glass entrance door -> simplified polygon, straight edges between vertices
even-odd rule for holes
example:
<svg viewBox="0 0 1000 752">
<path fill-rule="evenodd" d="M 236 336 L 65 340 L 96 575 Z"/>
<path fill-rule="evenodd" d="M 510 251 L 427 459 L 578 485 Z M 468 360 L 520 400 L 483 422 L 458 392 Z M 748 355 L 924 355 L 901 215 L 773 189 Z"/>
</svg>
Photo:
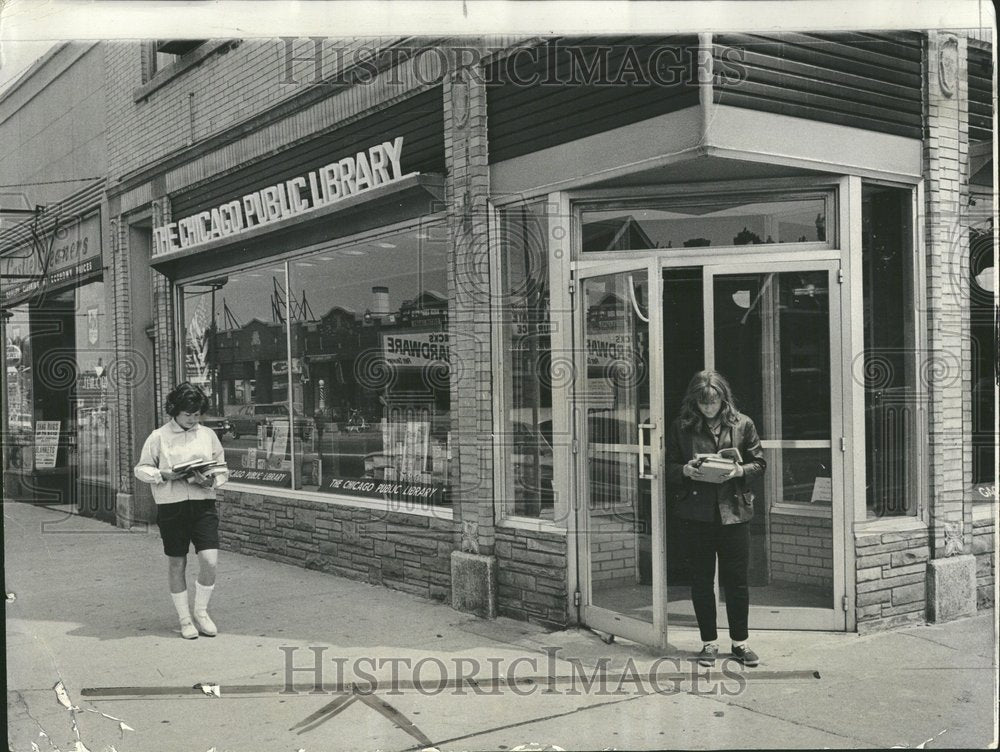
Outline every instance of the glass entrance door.
<svg viewBox="0 0 1000 752">
<path fill-rule="evenodd" d="M 751 527 L 750 588 L 751 628 L 802 629 L 844 629 L 843 505 L 841 392 L 839 263 L 804 262 L 734 267 L 705 267 L 703 273 L 705 364 L 729 378 L 740 410 L 754 420 L 762 441 L 768 468 L 762 478 L 755 479 L 752 488 L 757 500 Z"/>
<path fill-rule="evenodd" d="M 575 421 L 580 575 L 583 621 L 591 627 L 664 648 L 669 627 L 695 627 L 684 541 L 664 502 L 662 446 L 666 429 L 677 416 L 687 383 L 695 372 L 710 367 L 723 373 L 732 385 L 740 411 L 754 420 L 762 439 L 768 471 L 753 483 L 756 512 L 751 525 L 751 629 L 845 629 L 844 535 L 839 262 L 828 261 L 676 267 L 658 260 L 590 268 L 577 272 Z M 719 624 L 725 626 L 725 593 L 719 591 Z"/>
<path fill-rule="evenodd" d="M 660 284 L 656 262 L 593 268 L 578 272 L 576 288 L 576 348 L 577 376 L 576 388 L 577 484 L 581 505 L 578 516 L 583 621 L 591 627 L 651 645 L 666 645 L 662 488 L 662 382 L 660 365 Z"/>
</svg>

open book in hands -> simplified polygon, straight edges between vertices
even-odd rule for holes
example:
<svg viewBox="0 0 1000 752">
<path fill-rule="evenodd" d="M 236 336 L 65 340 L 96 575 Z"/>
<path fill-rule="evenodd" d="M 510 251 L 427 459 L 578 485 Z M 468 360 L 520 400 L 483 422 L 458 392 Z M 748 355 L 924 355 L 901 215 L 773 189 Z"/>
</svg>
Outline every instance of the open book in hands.
<svg viewBox="0 0 1000 752">
<path fill-rule="evenodd" d="M 702 471 L 702 476 L 698 478 L 699 481 L 720 484 L 729 479 L 736 464 L 742 462 L 741 454 L 737 448 L 726 448 L 714 453 L 696 454 L 695 460 L 699 460 L 698 468 Z"/>
<path fill-rule="evenodd" d="M 214 460 L 201 460 L 197 459 L 177 464 L 170 468 L 172 472 L 177 474 L 182 478 L 191 478 L 196 471 L 207 477 L 213 477 L 227 471 L 227 464 L 215 462 Z"/>
</svg>

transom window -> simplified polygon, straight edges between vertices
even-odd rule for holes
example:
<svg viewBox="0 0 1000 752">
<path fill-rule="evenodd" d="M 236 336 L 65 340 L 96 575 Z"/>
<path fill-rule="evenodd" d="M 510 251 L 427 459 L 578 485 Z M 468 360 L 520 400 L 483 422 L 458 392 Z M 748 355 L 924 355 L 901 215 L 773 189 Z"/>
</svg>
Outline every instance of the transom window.
<svg viewBox="0 0 1000 752">
<path fill-rule="evenodd" d="M 655 249 L 805 243 L 829 244 L 832 239 L 828 224 L 830 197 L 823 194 L 787 196 L 741 194 L 737 196 L 702 197 L 695 199 L 671 197 L 615 204 L 602 203 L 600 207 L 582 211 L 582 249 L 584 253 L 596 253 Z"/>
</svg>

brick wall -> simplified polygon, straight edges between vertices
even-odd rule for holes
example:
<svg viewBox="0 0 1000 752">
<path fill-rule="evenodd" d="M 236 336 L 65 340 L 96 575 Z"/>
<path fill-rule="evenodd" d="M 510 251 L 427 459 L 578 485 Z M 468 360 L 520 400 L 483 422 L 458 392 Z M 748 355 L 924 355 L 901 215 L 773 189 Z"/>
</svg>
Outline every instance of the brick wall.
<svg viewBox="0 0 1000 752">
<path fill-rule="evenodd" d="M 591 578 L 594 588 L 605 587 L 617 582 L 625 585 L 636 584 L 637 545 L 636 522 L 632 513 L 606 514 L 591 513 L 590 519 L 591 529 L 590 557 L 591 561 Z"/>
<path fill-rule="evenodd" d="M 497 586 L 498 613 L 503 616 L 556 627 L 565 626 L 568 621 L 568 611 L 572 603 L 567 590 L 567 540 L 564 534 L 529 532 L 500 526 L 496 530 Z"/>
<path fill-rule="evenodd" d="M 972 541 L 971 506 L 964 504 L 964 490 L 971 482 L 971 451 L 966 450 L 971 438 L 970 310 L 966 268 L 969 251 L 967 226 L 968 204 L 967 164 L 968 160 L 968 101 L 966 37 L 945 32 L 930 31 L 926 56 L 924 165 L 926 206 L 924 216 L 916 218 L 925 231 L 927 288 L 926 321 L 929 351 L 917 366 L 928 388 L 930 436 L 930 522 L 934 558 L 970 551 Z M 954 78 L 942 77 L 941 57 L 954 60 L 957 68 Z"/>
<path fill-rule="evenodd" d="M 316 81 L 315 42 L 303 39 L 295 41 L 292 50 L 294 57 L 304 59 L 292 62 L 291 77 L 286 66 L 286 42 L 281 39 L 241 40 L 234 48 L 208 56 L 204 62 L 164 85 L 139 102 L 134 101 L 133 91 L 144 83 L 142 67 L 142 43 L 124 42 L 109 44 L 107 52 L 107 65 L 110 75 L 108 135 L 110 169 L 114 175 L 127 174 L 164 156 L 233 126 L 300 94 Z M 341 61 L 349 62 L 361 51 L 390 40 L 354 39 L 325 39 L 321 48 L 322 61 L 321 72 L 324 77 L 335 75 L 341 68 Z"/>
<path fill-rule="evenodd" d="M 832 522 L 831 518 L 807 517 L 772 513 L 770 515 L 770 571 L 772 579 L 777 582 L 789 582 L 831 587 L 833 578 L 832 537 Z"/>
<path fill-rule="evenodd" d="M 456 516 L 463 524 L 462 550 L 485 555 L 492 555 L 495 541 L 492 442 L 493 384 L 492 323 L 490 305 L 489 247 L 487 229 L 489 182 L 486 135 L 486 93 L 483 81 L 457 66 L 452 58 L 443 86 L 446 177 L 446 204 L 449 236 L 453 249 L 448 269 L 450 298 L 448 312 L 451 359 L 450 375 L 452 430 L 457 437 L 456 465 L 460 480 L 460 490 L 456 494 Z"/>
<path fill-rule="evenodd" d="M 926 614 L 926 578 L 927 562 L 930 556 L 930 547 L 926 530 L 916 530 L 907 532 L 855 533 L 856 557 L 857 617 L 858 631 L 862 633 L 925 621 Z"/>
<path fill-rule="evenodd" d="M 59 48 L 30 76 L 0 95 L 0 175 L 5 188 L 0 188 L 5 204 L 19 208 L 33 208 L 36 204 L 47 205 L 55 203 L 86 186 L 88 182 L 66 181 L 71 178 L 103 177 L 107 170 L 104 58 L 102 43 L 84 42 L 69 42 Z M 20 196 L 15 203 L 9 195 L 23 194 L 27 207 L 20 206 Z M 24 219 L 8 217 L 6 221 L 13 225 Z"/>
<path fill-rule="evenodd" d="M 166 397 L 176 384 L 177 365 L 174 294 L 174 285 L 168 278 L 158 272 L 152 271 L 153 300 L 156 317 L 154 328 L 155 334 L 154 383 L 154 402 L 156 406 L 157 424 L 164 422 L 167 418 L 164 407 Z M 153 202 L 153 229 L 171 223 L 171 211 L 169 199 L 164 197 Z"/>
<path fill-rule="evenodd" d="M 982 610 L 988 610 L 994 606 L 996 575 L 996 534 L 994 518 L 991 516 L 975 520 L 972 551 L 976 558 L 977 584 L 977 607 Z"/>
<path fill-rule="evenodd" d="M 220 543 L 224 549 L 321 571 L 442 601 L 450 600 L 450 555 L 456 544 L 455 523 L 451 520 L 340 506 L 331 503 L 220 489 Z"/>
<path fill-rule="evenodd" d="M 104 246 L 111 270 L 111 312 L 114 322 L 115 363 L 118 370 L 125 370 L 118 376 L 119 386 L 112 397 L 115 401 L 116 429 L 118 440 L 116 444 L 118 474 L 117 481 L 117 523 L 123 527 L 130 527 L 133 516 L 131 504 L 135 481 L 132 470 L 138 455 L 132 429 L 132 400 L 133 382 L 137 374 L 129 360 L 134 350 L 131 335 L 131 301 L 127 233 L 127 225 L 117 216 L 109 218 L 110 235 Z"/>
</svg>

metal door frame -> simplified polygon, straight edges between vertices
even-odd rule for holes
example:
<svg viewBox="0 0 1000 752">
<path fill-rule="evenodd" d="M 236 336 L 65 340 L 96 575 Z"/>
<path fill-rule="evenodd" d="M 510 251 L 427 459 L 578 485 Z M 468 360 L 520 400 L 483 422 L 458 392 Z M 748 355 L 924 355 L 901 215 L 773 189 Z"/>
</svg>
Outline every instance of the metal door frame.
<svg viewBox="0 0 1000 752">
<path fill-rule="evenodd" d="M 581 621 L 592 628 L 651 646 L 663 648 L 667 647 L 666 595 L 665 507 L 655 502 L 663 497 L 663 438 L 665 431 L 663 412 L 662 291 L 662 274 L 659 260 L 651 256 L 640 260 L 571 266 L 571 282 L 576 302 L 573 319 L 573 350 L 577 376 L 573 390 L 573 437 L 579 451 L 575 453 L 576 515 L 577 528 L 576 547 L 578 560 L 577 573 L 581 597 L 580 608 Z M 657 420 L 651 422 L 649 452 L 651 463 L 651 539 L 653 622 L 649 623 L 592 604 L 589 496 L 590 491 L 585 441 L 587 428 L 586 417 L 577 383 L 586 372 L 586 353 L 583 339 L 586 312 L 582 294 L 584 281 L 590 278 L 645 270 L 649 292 L 649 348 L 647 368 L 650 397 L 650 417 L 659 416 Z"/>
<path fill-rule="evenodd" d="M 833 562 L 833 591 L 829 609 L 806 607 L 783 607 L 755 606 L 751 598 L 750 622 L 753 629 L 781 629 L 845 631 L 847 625 L 846 554 L 848 538 L 846 492 L 851 486 L 846 475 L 844 452 L 846 447 L 843 370 L 844 352 L 841 334 L 842 300 L 843 296 L 842 267 L 840 260 L 791 260 L 727 264 L 714 263 L 703 266 L 703 292 L 705 368 L 713 368 L 715 360 L 714 343 L 714 278 L 733 275 L 775 273 L 802 271 L 826 271 L 828 275 L 829 304 L 831 430 L 830 437 L 832 491 L 831 514 L 831 542 Z M 720 608 L 720 625 L 726 625 L 725 608 Z M 765 446 L 770 442 L 766 439 L 762 441 Z"/>
</svg>

